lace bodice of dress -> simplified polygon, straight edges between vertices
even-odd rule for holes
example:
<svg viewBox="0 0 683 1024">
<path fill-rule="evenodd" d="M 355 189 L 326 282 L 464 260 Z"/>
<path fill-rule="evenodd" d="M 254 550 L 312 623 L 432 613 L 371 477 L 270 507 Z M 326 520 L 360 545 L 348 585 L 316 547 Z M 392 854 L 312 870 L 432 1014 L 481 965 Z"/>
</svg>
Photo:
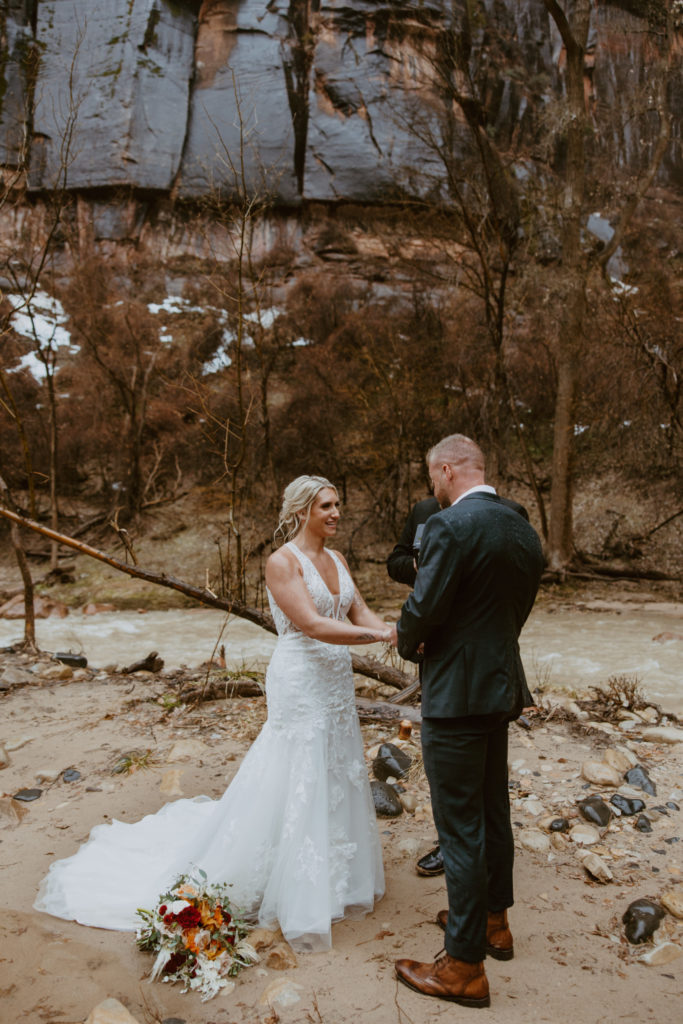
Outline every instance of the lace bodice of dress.
<svg viewBox="0 0 683 1024">
<path fill-rule="evenodd" d="M 328 550 L 337 567 L 339 584 L 339 595 L 332 594 L 312 561 L 291 541 L 286 545 L 297 557 L 302 568 L 304 582 L 312 598 L 318 612 L 325 617 L 342 620 L 346 617 L 353 601 L 355 591 L 353 581 L 338 555 L 334 551 Z M 301 632 L 278 606 L 270 591 L 267 591 L 269 603 L 278 636 L 283 636 L 292 634 L 302 636 Z"/>
</svg>

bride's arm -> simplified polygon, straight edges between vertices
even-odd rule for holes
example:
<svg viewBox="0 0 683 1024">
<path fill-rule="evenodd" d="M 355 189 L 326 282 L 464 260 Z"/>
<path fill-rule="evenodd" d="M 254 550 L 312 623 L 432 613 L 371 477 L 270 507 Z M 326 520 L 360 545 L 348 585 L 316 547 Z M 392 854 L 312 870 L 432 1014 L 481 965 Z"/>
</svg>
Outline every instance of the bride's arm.
<svg viewBox="0 0 683 1024">
<path fill-rule="evenodd" d="M 385 632 L 391 628 L 374 612 L 368 607 L 354 582 L 355 593 L 353 601 L 348 613 L 348 618 L 353 624 L 373 629 L 379 629 Z M 335 552 L 342 562 L 351 576 L 346 560 L 340 552 Z"/>
<path fill-rule="evenodd" d="M 298 629 L 309 637 L 332 644 L 347 645 L 369 644 L 390 639 L 391 628 L 378 617 L 373 615 L 372 621 L 356 624 L 332 619 L 319 614 L 305 585 L 296 557 L 281 549 L 270 556 L 266 564 L 266 583 L 277 605 Z"/>
</svg>

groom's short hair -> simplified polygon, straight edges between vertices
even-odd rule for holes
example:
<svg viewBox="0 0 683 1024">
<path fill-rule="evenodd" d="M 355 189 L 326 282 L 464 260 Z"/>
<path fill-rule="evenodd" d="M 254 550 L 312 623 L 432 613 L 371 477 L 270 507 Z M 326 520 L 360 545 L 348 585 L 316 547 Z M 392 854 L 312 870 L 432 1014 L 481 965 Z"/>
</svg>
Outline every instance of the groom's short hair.
<svg viewBox="0 0 683 1024">
<path fill-rule="evenodd" d="M 482 449 L 470 438 L 461 434 L 453 434 L 444 438 L 432 447 L 427 454 L 427 465 L 436 462 L 461 467 L 467 465 L 484 473 L 485 468 L 485 459 Z"/>
</svg>

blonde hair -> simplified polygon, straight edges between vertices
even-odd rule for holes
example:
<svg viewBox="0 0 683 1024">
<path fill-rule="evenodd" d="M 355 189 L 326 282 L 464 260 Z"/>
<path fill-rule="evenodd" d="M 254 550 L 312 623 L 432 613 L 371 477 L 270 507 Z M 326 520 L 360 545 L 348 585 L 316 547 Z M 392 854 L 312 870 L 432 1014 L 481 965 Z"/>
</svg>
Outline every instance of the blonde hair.
<svg viewBox="0 0 683 1024">
<path fill-rule="evenodd" d="M 337 493 L 337 488 L 327 479 L 321 476 L 314 476 L 304 475 L 297 478 L 288 484 L 283 493 L 283 500 L 278 522 L 274 535 L 275 540 L 281 535 L 284 543 L 290 540 L 302 529 L 307 525 L 311 509 L 317 495 L 323 488 L 330 488 Z M 300 512 L 305 512 L 305 519 L 299 516 Z"/>
<path fill-rule="evenodd" d="M 442 439 L 428 451 L 426 460 L 428 465 L 435 462 L 462 467 L 466 465 L 483 473 L 485 469 L 485 457 L 480 447 L 467 436 L 460 434 L 452 434 Z"/>
</svg>

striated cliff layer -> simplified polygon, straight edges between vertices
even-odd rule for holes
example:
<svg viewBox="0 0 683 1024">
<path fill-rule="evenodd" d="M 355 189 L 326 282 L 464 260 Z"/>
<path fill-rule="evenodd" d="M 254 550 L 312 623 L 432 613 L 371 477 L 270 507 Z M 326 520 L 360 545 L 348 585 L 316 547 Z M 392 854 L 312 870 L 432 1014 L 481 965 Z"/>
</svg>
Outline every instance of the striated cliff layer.
<svg viewBox="0 0 683 1024">
<path fill-rule="evenodd" d="M 75 190 L 132 188 L 194 199 L 218 189 L 230 194 L 238 177 L 251 188 L 263 188 L 289 207 L 305 201 L 376 202 L 422 188 L 415 169 L 427 175 L 436 158 L 424 135 L 435 123 L 439 99 L 431 66 L 444 28 L 462 29 L 464 5 L 457 0 L 164 0 L 5 0 L 0 9 L 0 164 L 28 166 L 28 188 L 36 193 L 62 186 Z M 628 116 L 639 92 L 648 88 L 649 49 L 644 28 L 660 0 L 615 0 L 596 5 L 586 61 L 586 87 L 593 103 L 615 112 L 612 145 L 616 158 L 635 167 L 658 133 L 657 118 L 649 126 Z M 541 0 L 485 0 L 485 6 L 500 28 L 513 66 L 491 66 L 483 75 L 488 127 L 503 143 L 526 126 L 532 107 L 541 107 L 556 93 L 564 49 Z M 659 178 L 671 183 L 683 170 L 678 116 Z M 679 63 L 668 83 L 670 109 L 680 114 L 683 92 Z M 465 131 L 455 112 L 455 153 L 458 131 Z"/>
</svg>

